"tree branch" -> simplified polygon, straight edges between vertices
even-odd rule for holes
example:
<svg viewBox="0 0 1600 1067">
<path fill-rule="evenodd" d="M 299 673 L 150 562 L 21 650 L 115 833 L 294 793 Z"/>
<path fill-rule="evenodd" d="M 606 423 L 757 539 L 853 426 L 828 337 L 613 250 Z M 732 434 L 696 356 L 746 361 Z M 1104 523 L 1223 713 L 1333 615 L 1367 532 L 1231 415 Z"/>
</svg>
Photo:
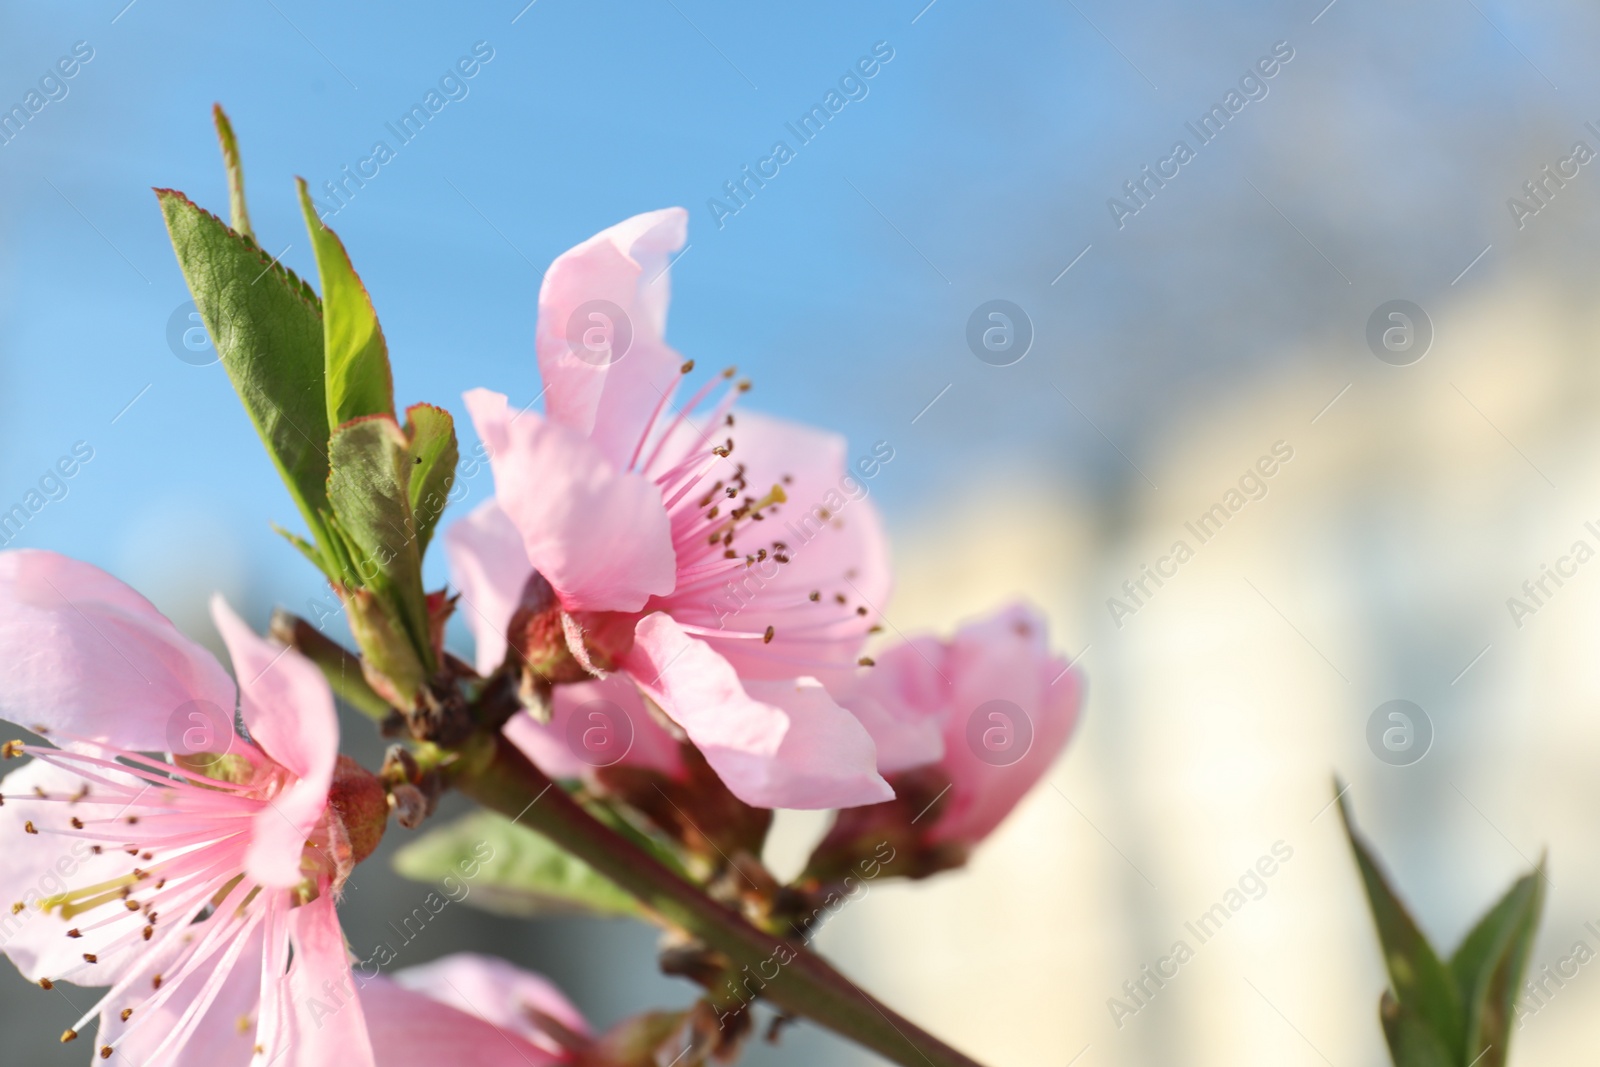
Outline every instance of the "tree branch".
<svg viewBox="0 0 1600 1067">
<path fill-rule="evenodd" d="M 718 904 L 586 812 L 502 736 L 496 735 L 488 759 L 463 759 L 451 783 L 479 803 L 527 825 L 582 860 L 636 898 L 663 923 L 687 932 L 726 956 L 740 972 L 760 983 L 761 996 L 792 1014 L 804 1016 L 904 1067 L 981 1067 L 975 1061 L 948 1046 L 876 1000 L 806 947 L 770 936 Z"/>
</svg>

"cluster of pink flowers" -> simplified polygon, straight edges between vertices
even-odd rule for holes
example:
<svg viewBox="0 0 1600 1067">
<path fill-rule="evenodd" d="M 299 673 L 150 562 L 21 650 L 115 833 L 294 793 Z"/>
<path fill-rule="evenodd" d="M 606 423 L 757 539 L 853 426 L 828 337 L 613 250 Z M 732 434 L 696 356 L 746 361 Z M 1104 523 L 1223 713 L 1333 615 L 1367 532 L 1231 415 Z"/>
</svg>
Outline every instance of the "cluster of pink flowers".
<svg viewBox="0 0 1600 1067">
<path fill-rule="evenodd" d="M 0 893 L 9 904 L 3 950 L 26 977 L 49 990 L 57 981 L 110 988 L 62 1037 L 67 1042 L 98 1019 L 97 1057 L 141 1065 L 348 1067 L 437 1063 L 445 1048 L 474 1062 L 551 1064 L 576 1058 L 536 1024 L 547 1015 L 584 1034 L 582 1018 L 542 980 L 495 962 L 460 957 L 386 977 L 355 980 L 334 905 L 351 870 L 375 848 L 388 815 L 382 786 L 339 753 L 333 697 L 320 671 L 300 654 L 268 644 L 217 598 L 212 615 L 232 658 L 238 686 L 207 650 L 185 637 L 143 597 L 98 568 L 46 551 L 0 552 L 0 712 L 51 743 L 6 742 L 5 758 L 33 757 L 0 781 L 0 831 L 8 842 Z M 236 705 L 248 737 L 235 730 Z"/>
<path fill-rule="evenodd" d="M 694 367 L 664 341 L 670 261 L 685 240 L 686 213 L 676 208 L 631 218 L 558 257 L 540 291 L 537 349 L 545 413 L 514 408 L 503 395 L 475 389 L 465 401 L 494 468 L 495 497 L 446 530 L 446 552 L 476 640 L 479 673 L 517 673 L 534 696 L 504 730 L 552 778 L 583 778 L 596 767 L 571 745 L 573 719 L 600 700 L 627 718 L 629 743 L 613 762 L 680 777 L 690 745 L 738 800 L 755 808 L 851 808 L 840 819 L 888 820 L 931 858 L 919 874 L 950 865 L 994 829 L 1052 762 L 1076 724 L 1081 682 L 1048 648 L 1043 620 L 1021 605 L 964 628 L 950 641 L 915 637 L 866 658 L 891 588 L 885 532 L 869 499 L 837 514 L 822 502 L 848 472 L 843 441 L 831 434 L 733 408 L 746 385 L 727 372 L 679 403 L 678 391 Z M 32 757 L 0 782 L 0 827 L 9 848 L 0 876 L 5 952 L 30 981 L 110 987 L 62 1039 L 97 1021 L 96 1055 L 141 1065 L 340 1067 L 466 1062 L 503 1065 L 596 1062 L 583 1018 L 545 981 L 496 961 L 460 956 L 376 979 L 355 978 L 335 907 L 351 870 L 378 845 L 391 807 L 381 780 L 340 755 L 333 696 L 318 666 L 254 633 L 218 598 L 211 613 L 232 660 L 233 676 L 131 589 L 98 569 L 43 550 L 0 552 L 0 713 L 42 739 L 6 743 L 5 757 Z M 572 343 L 594 314 L 604 335 L 598 347 Z"/>
<path fill-rule="evenodd" d="M 747 387 L 730 369 L 678 403 L 678 386 L 694 367 L 664 341 L 671 260 L 686 240 L 686 212 L 668 208 L 628 219 L 561 255 L 546 273 L 539 304 L 537 350 L 545 415 L 513 408 L 504 395 L 477 389 L 465 398 L 494 470 L 496 496 L 446 531 L 445 548 L 476 639 L 478 670 L 492 672 L 509 655 L 546 671 L 557 683 L 548 725 L 524 714 L 508 726 L 509 734 L 553 777 L 579 776 L 586 767 L 569 742 L 569 718 L 599 700 L 622 711 L 635 736 L 626 760 L 671 774 L 677 770 L 677 740 L 690 741 L 736 797 L 757 808 L 850 808 L 890 801 L 896 793 L 884 775 L 932 764 L 946 772 L 951 792 L 934 833 L 971 844 L 987 834 L 1048 767 L 1073 730 L 1081 696 L 1079 678 L 1047 649 L 1044 621 L 1020 605 L 963 630 L 952 645 L 921 637 L 893 647 L 873 661 L 861 653 L 881 624 L 892 581 L 886 537 L 870 498 L 836 514 L 824 503 L 850 474 L 843 440 L 832 434 L 733 407 Z M 1023 741 L 1026 748 L 989 759 L 967 742 L 970 717 L 991 701 L 1005 704 L 999 750 Z M 574 344 L 575 334 L 592 324 L 603 332 L 597 346 Z"/>
</svg>

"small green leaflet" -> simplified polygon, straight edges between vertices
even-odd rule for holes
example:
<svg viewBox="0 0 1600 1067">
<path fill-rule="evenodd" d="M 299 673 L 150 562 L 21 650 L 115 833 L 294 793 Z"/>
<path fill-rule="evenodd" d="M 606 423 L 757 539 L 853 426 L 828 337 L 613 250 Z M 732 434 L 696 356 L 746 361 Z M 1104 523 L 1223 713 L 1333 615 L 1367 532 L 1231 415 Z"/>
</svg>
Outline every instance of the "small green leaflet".
<svg viewBox="0 0 1600 1067">
<path fill-rule="evenodd" d="M 236 389 L 269 454 L 319 546 L 327 541 L 321 515 L 327 508 L 329 426 L 324 399 L 323 332 L 320 302 L 309 286 L 254 245 L 175 190 L 155 190 L 180 267 L 207 330 Z M 337 572 L 325 558 L 325 571 Z"/>
<path fill-rule="evenodd" d="M 329 424 L 336 427 L 363 416 L 394 413 L 392 375 L 385 340 L 369 296 L 337 235 L 319 221 L 303 179 L 296 179 L 299 197 L 317 261 L 322 291 L 325 363 L 326 412 Z"/>
<path fill-rule="evenodd" d="M 1382 871 L 1370 846 L 1354 828 L 1343 785 L 1335 780 L 1336 797 L 1376 926 L 1391 986 L 1381 999 L 1380 1017 L 1395 1067 L 1505 1067 L 1517 994 L 1542 909 L 1543 864 L 1516 881 L 1504 897 L 1473 927 L 1446 966 L 1426 939 Z"/>
<path fill-rule="evenodd" d="M 492 912 L 520 917 L 577 912 L 602 915 L 639 917 L 642 913 L 633 898 L 578 859 L 565 852 L 534 831 L 495 813 L 481 810 L 425 835 L 402 848 L 393 858 L 396 871 L 416 881 L 443 883 L 447 888 L 462 887 L 467 901 Z"/>
</svg>

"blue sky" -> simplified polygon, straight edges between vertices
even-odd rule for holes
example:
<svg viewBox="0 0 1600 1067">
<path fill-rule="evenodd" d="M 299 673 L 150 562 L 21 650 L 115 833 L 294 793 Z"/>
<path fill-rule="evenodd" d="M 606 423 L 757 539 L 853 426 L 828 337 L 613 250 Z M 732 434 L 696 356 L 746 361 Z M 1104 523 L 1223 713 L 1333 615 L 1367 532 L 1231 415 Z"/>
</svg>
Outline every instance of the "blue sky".
<svg viewBox="0 0 1600 1067">
<path fill-rule="evenodd" d="M 751 8 L 681 1 L 318 8 L 285 0 L 201 5 L 141 1 L 6 12 L 0 101 L 17 102 L 81 40 L 94 56 L 0 153 L 0 502 L 19 500 L 58 456 L 85 440 L 96 456 L 16 542 L 51 546 L 127 572 L 162 563 L 150 580 L 247 574 L 242 596 L 293 600 L 316 591 L 316 579 L 267 529 L 295 518 L 218 366 L 192 367 L 168 349 L 167 322 L 186 296 L 149 187 L 171 186 L 220 211 L 226 195 L 208 113 L 213 100 L 228 107 L 240 136 L 256 233 L 294 269 L 314 277 L 291 180 L 301 174 L 316 191 L 389 140 L 397 152 L 333 220 L 372 292 L 394 355 L 398 399 L 460 406 L 461 391 L 482 384 L 527 399 L 538 391 L 531 346 L 538 271 L 563 249 L 631 213 L 676 203 L 691 210 L 690 249 L 676 267 L 670 340 L 706 367 L 738 362 L 757 382 L 749 403 L 848 433 L 854 449 L 889 439 L 902 459 L 876 489 L 893 522 L 928 513 L 961 482 L 997 478 L 1116 491 L 1143 445 L 1243 375 L 1282 359 L 1295 336 L 1358 328 L 1378 298 L 1435 291 L 1506 224 L 1502 198 L 1580 127 L 1586 69 L 1545 23 L 1506 9 L 1432 3 L 1397 17 L 1345 0 L 1316 20 L 1310 6 L 1236 3 L 1147 14 L 1110 4 L 974 6 L 953 0 Z M 1231 128 L 1120 231 L 1105 204 L 1281 40 L 1296 54 Z M 981 364 L 963 342 L 969 313 L 996 297 L 1018 302 L 1034 321 L 1034 350 L 1014 368 Z M 788 129 L 875 48 L 892 55 L 815 140 L 801 146 Z M 388 129 L 475 48 L 494 57 L 403 147 Z M 782 139 L 796 155 L 731 218 L 707 204 Z M 1397 178 L 1395 146 L 1412 154 Z"/>
</svg>

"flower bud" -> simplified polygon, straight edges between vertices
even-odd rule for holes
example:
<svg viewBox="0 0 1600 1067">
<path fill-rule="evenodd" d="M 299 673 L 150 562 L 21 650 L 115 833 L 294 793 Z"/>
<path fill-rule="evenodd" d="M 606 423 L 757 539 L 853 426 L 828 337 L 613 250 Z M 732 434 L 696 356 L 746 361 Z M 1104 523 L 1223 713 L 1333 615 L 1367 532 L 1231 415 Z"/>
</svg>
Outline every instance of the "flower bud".
<svg viewBox="0 0 1600 1067">
<path fill-rule="evenodd" d="M 525 705 L 543 722 L 549 721 L 548 687 L 558 684 L 582 682 L 591 677 L 589 654 L 584 644 L 582 629 L 563 609 L 548 581 L 539 572 L 533 572 L 525 584 L 520 602 L 507 628 L 508 645 L 507 660 L 520 668 L 520 687 Z"/>
<path fill-rule="evenodd" d="M 346 847 L 334 851 L 341 881 L 348 876 L 350 870 L 371 855 L 383 837 L 389 814 L 388 798 L 379 778 L 348 757 L 341 755 L 337 761 L 329 793 L 329 820 L 338 822 L 340 833 L 329 834 L 336 842 L 342 837 Z"/>
<path fill-rule="evenodd" d="M 1049 769 L 1073 732 L 1081 701 L 1081 680 L 1064 661 L 1048 652 L 1045 620 L 1027 606 L 1014 605 L 988 618 L 962 627 L 950 642 L 919 637 L 887 649 L 839 700 L 865 725 L 877 748 L 878 767 L 897 792 L 893 802 L 844 810 L 808 865 L 807 879 L 824 885 L 868 861 L 881 843 L 898 856 L 889 873 L 917 878 L 963 864 L 970 850 L 991 833 Z"/>
</svg>

